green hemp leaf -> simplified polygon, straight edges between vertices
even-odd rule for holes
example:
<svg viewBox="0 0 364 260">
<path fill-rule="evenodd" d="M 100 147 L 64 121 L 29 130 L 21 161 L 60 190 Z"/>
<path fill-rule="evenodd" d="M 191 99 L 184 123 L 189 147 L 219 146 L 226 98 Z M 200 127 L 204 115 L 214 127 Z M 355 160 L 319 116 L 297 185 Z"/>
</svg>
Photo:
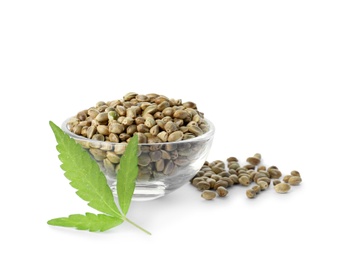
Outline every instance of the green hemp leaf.
<svg viewBox="0 0 364 260">
<path fill-rule="evenodd" d="M 125 215 L 127 214 L 134 191 L 136 183 L 135 183 L 138 173 L 138 154 L 137 156 L 138 148 L 138 138 L 132 138 L 128 144 L 127 148 L 129 148 L 128 153 L 126 153 L 121 157 L 120 164 L 120 169 L 117 175 L 117 191 L 120 208 Z"/>
<path fill-rule="evenodd" d="M 65 177 L 70 180 L 70 185 L 77 190 L 76 194 L 82 199 L 88 202 L 89 206 L 105 214 L 100 214 L 96 215 L 92 213 L 70 215 L 69 217 L 52 219 L 47 222 L 50 225 L 66 227 L 72 227 L 82 230 L 88 230 L 92 232 L 99 231 L 104 231 L 121 224 L 125 220 L 150 235 L 150 233 L 136 224 L 125 216 L 129 208 L 135 187 L 135 183 L 138 171 L 137 163 L 138 163 L 137 153 L 138 145 L 138 136 L 132 137 L 120 162 L 120 169 L 117 174 L 117 193 L 122 214 L 116 204 L 111 190 L 107 183 L 106 177 L 101 171 L 98 165 L 84 149 L 65 133 L 56 125 L 50 121 L 50 125 L 56 138 L 57 144 L 57 149 L 59 153 L 59 158 L 62 163 L 61 167 L 65 172 Z"/>
</svg>

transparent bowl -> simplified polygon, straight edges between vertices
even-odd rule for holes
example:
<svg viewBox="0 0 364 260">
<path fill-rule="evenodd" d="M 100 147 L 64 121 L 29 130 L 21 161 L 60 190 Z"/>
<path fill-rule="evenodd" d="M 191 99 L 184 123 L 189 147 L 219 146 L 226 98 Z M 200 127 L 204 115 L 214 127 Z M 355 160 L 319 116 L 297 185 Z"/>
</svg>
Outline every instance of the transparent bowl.
<svg viewBox="0 0 364 260">
<path fill-rule="evenodd" d="M 174 191 L 187 183 L 198 171 L 206 160 L 213 141 L 215 129 L 213 124 L 209 120 L 205 119 L 209 127 L 209 131 L 201 135 L 191 139 L 174 142 L 156 143 L 152 144 L 146 143 L 139 144 L 138 161 L 139 171 L 136 183 L 135 191 L 132 199 L 142 201 L 155 199 L 166 195 Z M 68 119 L 62 125 L 62 130 L 88 151 L 91 156 L 98 164 L 101 170 L 105 175 L 109 185 L 115 197 L 117 197 L 116 186 L 116 173 L 118 169 L 120 158 L 124 152 L 127 145 L 126 143 L 115 143 L 92 140 L 75 134 L 70 131 L 67 126 Z"/>
</svg>

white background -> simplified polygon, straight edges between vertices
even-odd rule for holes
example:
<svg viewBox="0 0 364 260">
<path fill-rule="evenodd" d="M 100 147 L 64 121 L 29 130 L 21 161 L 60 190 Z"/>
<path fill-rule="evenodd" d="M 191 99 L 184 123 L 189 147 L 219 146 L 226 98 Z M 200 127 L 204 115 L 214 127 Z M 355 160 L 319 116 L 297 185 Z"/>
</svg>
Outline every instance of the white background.
<svg viewBox="0 0 364 260">
<path fill-rule="evenodd" d="M 363 148 L 364 24 L 364 1 L 306 1 L 188 1 L 94 1 L 90 0 L 32 1 L 2 0 L 0 4 L 0 32 L 1 142 L 2 148 L 0 201 L 1 208 L 0 259 L 82 259 L 240 259 L 316 259 L 320 258 L 363 259 L 362 245 L 364 228 L 363 199 Z M 242 162 L 250 155 L 260 151 L 265 165 L 277 165 L 285 175 L 295 169 L 302 173 L 303 183 L 285 195 L 276 194 L 272 188 L 251 201 L 245 197 L 245 187 L 233 186 L 227 198 L 204 202 L 197 190 L 188 184 L 166 197 L 147 202 L 136 202 L 131 205 L 129 217 L 152 233 L 150 237 L 126 223 L 105 233 L 92 233 L 48 226 L 47 220 L 76 213 L 95 212 L 76 196 L 59 166 L 54 138 L 48 123 L 49 119 L 60 125 L 64 119 L 101 100 L 106 101 L 120 98 L 129 91 L 145 94 L 153 92 L 195 103 L 216 126 L 216 135 L 208 160 L 237 156 Z"/>
</svg>

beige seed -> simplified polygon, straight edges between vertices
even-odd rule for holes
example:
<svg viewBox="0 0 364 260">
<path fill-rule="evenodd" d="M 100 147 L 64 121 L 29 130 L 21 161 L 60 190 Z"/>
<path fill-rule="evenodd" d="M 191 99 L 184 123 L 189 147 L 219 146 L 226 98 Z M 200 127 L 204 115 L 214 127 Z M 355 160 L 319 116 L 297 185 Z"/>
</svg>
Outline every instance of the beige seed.
<svg viewBox="0 0 364 260">
<path fill-rule="evenodd" d="M 238 173 L 238 178 L 242 178 L 240 177 L 245 176 L 249 179 L 250 182 L 253 180 L 251 176 L 247 173 L 240 173 L 239 175 Z"/>
<path fill-rule="evenodd" d="M 87 138 L 91 139 L 92 137 L 96 132 L 97 131 L 95 126 L 90 126 L 87 130 Z"/>
<path fill-rule="evenodd" d="M 145 124 L 141 123 L 142 124 L 137 124 L 137 131 L 140 133 L 149 133 L 150 131 L 150 130 Z"/>
<path fill-rule="evenodd" d="M 234 184 L 238 184 L 239 183 L 239 179 L 237 175 L 230 175 L 229 177 L 233 182 Z"/>
<path fill-rule="evenodd" d="M 263 181 L 260 181 L 256 183 L 260 186 L 261 190 L 262 191 L 266 190 L 268 187 L 269 186 L 267 182 Z"/>
<path fill-rule="evenodd" d="M 136 117 L 135 120 L 134 120 L 137 125 L 142 124 L 144 124 L 145 120 L 145 118 L 138 116 L 140 117 Z"/>
<path fill-rule="evenodd" d="M 169 122 L 165 123 L 164 128 L 166 132 L 170 134 L 178 130 L 178 129 L 177 125 L 173 122 L 171 121 L 167 121 Z"/>
<path fill-rule="evenodd" d="M 261 172 L 256 173 L 252 172 L 252 174 L 254 174 L 252 177 L 255 183 L 257 183 L 259 178 L 261 178 L 265 177 L 266 179 L 266 175 L 263 173 L 259 173 Z"/>
<path fill-rule="evenodd" d="M 222 186 L 221 186 L 219 187 L 218 187 L 216 191 L 219 197 L 223 197 L 227 196 L 228 192 L 228 190 Z"/>
<path fill-rule="evenodd" d="M 157 137 L 161 139 L 163 143 L 164 142 L 167 142 L 168 140 L 168 133 L 164 131 L 160 132 L 157 134 Z"/>
<path fill-rule="evenodd" d="M 252 170 L 250 169 L 254 170 L 255 169 L 255 165 L 251 164 L 247 164 L 249 165 L 244 165 L 242 168 L 246 170 Z"/>
<path fill-rule="evenodd" d="M 260 170 L 257 172 L 262 173 L 266 175 L 266 177 L 270 178 L 271 177 L 269 172 L 264 170 Z"/>
<path fill-rule="evenodd" d="M 265 181 L 268 185 L 270 185 L 271 179 L 267 177 L 261 177 L 257 179 L 257 182 L 261 181 Z"/>
<path fill-rule="evenodd" d="M 276 185 L 275 184 L 274 188 L 277 193 L 287 193 L 290 189 L 290 185 L 286 183 L 280 183 Z"/>
<path fill-rule="evenodd" d="M 238 162 L 238 159 L 235 157 L 228 157 L 227 160 L 227 162 Z"/>
<path fill-rule="evenodd" d="M 80 120 L 82 121 L 86 120 L 87 116 L 87 110 L 83 111 L 82 111 L 78 113 L 76 117 Z"/>
<path fill-rule="evenodd" d="M 155 119 L 152 117 L 147 117 L 144 123 L 148 128 L 151 128 L 156 125 Z"/>
<path fill-rule="evenodd" d="M 109 161 L 115 164 L 118 164 L 120 162 L 120 158 L 115 152 L 107 151 L 106 156 Z"/>
<path fill-rule="evenodd" d="M 119 138 L 117 134 L 113 133 L 110 133 L 109 136 L 109 141 L 114 143 L 118 143 L 119 142 Z"/>
<path fill-rule="evenodd" d="M 164 145 L 166 151 L 170 151 L 169 152 L 173 151 L 177 149 L 177 144 L 175 143 L 167 143 L 166 145 L 165 143 L 165 147 Z"/>
<path fill-rule="evenodd" d="M 199 191 L 207 190 L 210 189 L 210 183 L 209 183 L 206 181 L 201 181 L 197 183 L 197 186 L 196 186 Z"/>
<path fill-rule="evenodd" d="M 129 136 L 133 136 L 133 135 L 137 130 L 137 126 L 135 124 L 131 124 L 133 125 L 128 126 L 126 130 L 126 132 Z"/>
<path fill-rule="evenodd" d="M 104 112 L 101 112 L 103 113 L 99 113 L 96 117 L 95 120 L 99 122 L 103 122 L 108 121 L 108 113 Z"/>
<path fill-rule="evenodd" d="M 175 165 L 173 162 L 174 161 L 168 161 L 168 162 L 165 166 L 163 173 L 166 175 L 169 175 L 173 173 L 175 169 L 176 166 Z"/>
<path fill-rule="evenodd" d="M 300 178 L 300 173 L 298 171 L 294 170 L 292 172 L 291 170 L 291 175 L 294 176 L 299 176 Z"/>
<path fill-rule="evenodd" d="M 128 126 L 133 124 L 134 123 L 134 119 L 130 117 L 125 117 L 122 122 L 123 125 Z"/>
<path fill-rule="evenodd" d="M 230 169 L 228 170 L 229 174 L 233 175 L 237 175 L 237 171 L 234 169 Z"/>
<path fill-rule="evenodd" d="M 234 185 L 234 181 L 232 180 L 227 176 L 223 176 L 222 179 L 223 180 L 227 182 L 228 182 L 229 187 L 230 186 L 233 186 Z"/>
<path fill-rule="evenodd" d="M 159 161 L 162 157 L 162 152 L 159 150 L 155 151 L 153 151 L 149 153 L 149 155 L 151 159 L 152 163 L 153 162 Z"/>
<path fill-rule="evenodd" d="M 276 180 L 273 180 L 273 185 L 275 186 L 280 183 L 282 182 L 278 179 L 274 179 Z"/>
<path fill-rule="evenodd" d="M 103 105 L 98 107 L 97 106 L 97 110 L 100 112 L 106 112 L 107 113 L 106 109 L 109 107 L 107 105 Z"/>
<path fill-rule="evenodd" d="M 79 143 L 83 148 L 88 149 L 90 148 L 90 142 L 81 140 L 77 141 L 77 143 Z"/>
<path fill-rule="evenodd" d="M 110 124 L 108 129 L 109 133 L 120 134 L 125 130 L 125 126 L 119 123 L 112 123 Z"/>
<path fill-rule="evenodd" d="M 250 189 L 246 190 L 246 196 L 251 199 L 256 197 L 256 192 L 254 190 Z"/>
<path fill-rule="evenodd" d="M 123 141 L 127 141 L 131 136 L 130 135 L 125 133 L 121 133 L 119 136 L 120 140 Z"/>
<path fill-rule="evenodd" d="M 104 135 L 100 134 L 96 134 L 92 136 L 92 140 L 100 141 L 104 141 L 105 139 Z"/>
<path fill-rule="evenodd" d="M 262 165 L 258 167 L 257 169 L 258 173 L 260 171 L 266 171 L 266 166 Z"/>
<path fill-rule="evenodd" d="M 216 192 L 209 190 L 205 190 L 201 193 L 201 197 L 207 200 L 211 200 L 215 198 L 216 196 Z"/>
<path fill-rule="evenodd" d="M 188 130 L 195 135 L 198 136 L 202 135 L 204 133 L 200 127 L 196 126 L 188 126 Z"/>
<path fill-rule="evenodd" d="M 293 177 L 289 178 L 288 183 L 293 186 L 295 186 L 299 185 L 302 181 L 302 180 L 300 176 L 291 176 Z"/>
<path fill-rule="evenodd" d="M 214 166 L 211 167 L 211 170 L 215 173 L 217 174 L 222 172 L 223 170 L 224 172 L 224 168 L 223 167 L 214 165 Z"/>
<path fill-rule="evenodd" d="M 210 185 L 210 189 L 213 189 L 216 183 L 216 180 L 211 178 L 209 178 L 206 180 Z"/>
<path fill-rule="evenodd" d="M 87 132 L 88 126 L 83 126 L 81 131 L 81 135 L 85 137 L 87 137 Z"/>
<path fill-rule="evenodd" d="M 213 179 L 217 181 L 221 180 L 222 178 L 222 177 L 216 174 L 214 174 L 210 177 Z"/>
<path fill-rule="evenodd" d="M 191 183 L 192 183 L 193 186 L 197 187 L 197 185 L 200 181 L 204 181 L 205 179 L 202 177 L 196 177 L 194 178 L 193 178 Z"/>
<path fill-rule="evenodd" d="M 158 135 L 160 130 L 158 125 L 154 125 L 150 130 L 150 133 L 155 136 L 157 136 Z"/>
<path fill-rule="evenodd" d="M 158 109 L 156 104 L 153 104 L 145 108 L 142 114 L 143 117 L 147 115 L 148 114 L 152 115 L 153 114 L 158 111 Z"/>
<path fill-rule="evenodd" d="M 95 159 L 97 161 L 101 161 L 105 159 L 106 157 L 106 151 L 101 150 L 96 148 L 90 148 L 89 151 Z"/>
<path fill-rule="evenodd" d="M 182 131 L 176 131 L 172 133 L 168 136 L 168 142 L 174 142 L 182 140 L 183 136 L 183 135 Z"/>
<path fill-rule="evenodd" d="M 183 107 L 187 108 L 191 108 L 196 109 L 197 107 L 195 103 L 190 101 L 186 102 L 185 102 L 181 105 L 183 105 Z"/>
<path fill-rule="evenodd" d="M 116 144 L 114 148 L 114 152 L 119 155 L 120 155 L 124 154 L 127 144 L 126 142 L 121 142 L 123 143 Z"/>
<path fill-rule="evenodd" d="M 129 117 L 134 119 L 136 118 L 138 113 L 138 109 L 140 109 L 140 108 L 136 106 L 132 106 L 132 107 L 126 109 L 126 117 Z"/>
<path fill-rule="evenodd" d="M 231 175 L 229 173 L 224 170 L 225 171 L 223 171 L 217 174 L 220 176 L 223 177 L 228 177 Z"/>
<path fill-rule="evenodd" d="M 261 187 L 258 185 L 256 185 L 252 187 L 251 190 L 253 190 L 256 194 L 260 192 L 261 191 Z"/>
<path fill-rule="evenodd" d="M 236 161 L 232 161 L 234 162 L 229 162 L 228 165 L 229 170 L 230 169 L 234 169 L 235 170 L 239 168 L 240 166 L 238 162 Z"/>
<path fill-rule="evenodd" d="M 101 149 L 105 151 L 111 151 L 113 149 L 113 145 L 109 142 L 103 142 L 105 143 L 101 143 L 100 148 Z"/>
<path fill-rule="evenodd" d="M 180 166 L 187 166 L 190 162 L 191 161 L 187 158 L 182 156 L 180 156 L 174 160 L 175 165 Z"/>
<path fill-rule="evenodd" d="M 185 119 L 189 116 L 189 113 L 187 111 L 183 110 L 176 110 L 173 115 L 174 118 Z"/>
<path fill-rule="evenodd" d="M 119 115 L 120 116 L 126 116 L 126 108 L 124 106 L 118 105 L 117 105 L 115 109 L 116 111 Z"/>
<path fill-rule="evenodd" d="M 257 153 L 252 157 L 249 157 L 245 160 L 249 163 L 253 165 L 258 165 L 260 163 L 261 159 L 261 154 Z"/>
<path fill-rule="evenodd" d="M 140 102 L 144 102 L 149 100 L 149 97 L 145 96 L 147 95 L 142 95 L 138 94 L 135 98 Z"/>
<path fill-rule="evenodd" d="M 277 169 L 271 168 L 267 170 L 270 175 L 270 178 L 275 179 L 279 179 L 282 175 L 282 173 Z"/>
<path fill-rule="evenodd" d="M 293 176 L 291 175 L 285 175 L 283 178 L 283 182 L 288 183 L 290 178 Z"/>
<path fill-rule="evenodd" d="M 94 108 L 90 108 L 87 113 L 88 113 L 89 116 L 93 119 L 97 118 L 96 117 L 99 113 L 99 111 L 98 110 Z"/>
<path fill-rule="evenodd" d="M 151 159 L 149 155 L 150 154 L 144 153 L 142 153 L 138 158 L 138 165 L 143 166 L 148 166 L 151 161 Z"/>
<path fill-rule="evenodd" d="M 125 101 L 129 101 L 136 97 L 138 94 L 134 92 L 131 92 L 127 93 L 126 96 L 125 94 L 123 98 Z"/>
<path fill-rule="evenodd" d="M 172 159 L 171 158 L 170 154 L 166 151 L 165 150 L 161 150 L 162 154 L 162 159 L 168 160 Z"/>
<path fill-rule="evenodd" d="M 82 131 L 82 127 L 83 128 L 81 125 L 77 125 L 73 127 L 72 130 L 75 134 L 80 135 Z"/>
<path fill-rule="evenodd" d="M 122 104 L 120 103 L 122 102 L 118 99 L 116 100 L 112 100 L 114 101 L 107 102 L 109 106 L 109 107 L 114 108 L 118 105 Z"/>
<path fill-rule="evenodd" d="M 106 158 L 103 160 L 103 164 L 107 173 L 110 177 L 115 177 L 115 166 L 111 161 Z"/>
<path fill-rule="evenodd" d="M 91 126 L 91 120 L 90 119 L 86 121 L 82 121 L 78 124 L 81 126 Z"/>
<path fill-rule="evenodd" d="M 162 112 L 164 116 L 172 116 L 174 114 L 175 110 L 171 107 L 168 107 L 164 109 L 163 110 Z"/>
<path fill-rule="evenodd" d="M 196 114 L 192 116 L 194 117 L 192 119 L 194 122 L 201 123 L 202 118 L 201 117 L 200 115 Z M 195 111 L 194 109 L 193 111 Z"/>
<path fill-rule="evenodd" d="M 241 176 L 239 179 L 239 183 L 244 186 L 249 186 L 251 182 L 249 178 L 250 177 L 245 176 Z"/>
<path fill-rule="evenodd" d="M 222 186 L 226 188 L 228 187 L 228 182 L 224 180 L 219 180 L 215 183 L 214 187 L 215 191 L 218 187 Z"/>
<path fill-rule="evenodd" d="M 97 127 L 97 131 L 101 134 L 107 136 L 105 135 L 109 135 L 109 127 L 105 125 L 100 125 L 98 126 Z"/>
</svg>

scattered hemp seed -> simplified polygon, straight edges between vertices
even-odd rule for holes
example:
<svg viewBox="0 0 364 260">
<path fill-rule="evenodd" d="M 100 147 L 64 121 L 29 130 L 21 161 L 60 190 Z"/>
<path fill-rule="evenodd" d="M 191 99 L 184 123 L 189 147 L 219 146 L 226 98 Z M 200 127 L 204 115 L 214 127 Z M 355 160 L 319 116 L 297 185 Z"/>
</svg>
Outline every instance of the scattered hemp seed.
<svg viewBox="0 0 364 260">
<path fill-rule="evenodd" d="M 206 200 L 211 200 L 215 198 L 216 196 L 216 192 L 209 190 L 204 190 L 201 195 L 201 197 L 205 199 Z"/>
<path fill-rule="evenodd" d="M 261 154 L 257 153 L 252 157 L 249 157 L 245 160 L 249 163 L 256 166 L 257 165 L 260 163 L 261 159 Z"/>
<path fill-rule="evenodd" d="M 292 173 L 289 175 L 295 176 L 299 176 L 300 178 L 300 173 L 298 171 L 294 170 L 290 172 Z"/>
<path fill-rule="evenodd" d="M 282 182 L 278 179 L 274 179 L 276 180 L 273 180 L 273 186 L 275 186 L 280 183 Z"/>
<path fill-rule="evenodd" d="M 221 160 L 217 160 L 210 162 L 206 161 L 201 168 L 189 182 L 201 192 L 201 197 L 207 200 L 211 200 L 218 196 L 219 197 L 223 197 L 227 196 L 229 192 L 228 189 L 234 186 L 240 186 L 247 187 L 246 191 L 245 191 L 247 198 L 251 199 L 256 197 L 261 193 L 268 189 L 271 183 L 277 193 L 286 193 L 292 188 L 290 187 L 299 185 L 302 181 L 300 173 L 295 170 L 291 171 L 290 174 L 286 175 L 281 179 L 282 173 L 277 166 L 267 166 L 261 164 L 261 154 L 257 153 L 250 157 L 245 160 L 250 164 L 242 165 L 240 164 L 238 158 L 233 156 L 227 158 L 226 161 Z M 152 153 L 150 156 L 149 160 L 158 160 L 161 155 Z M 108 159 L 113 160 L 111 154 Z M 150 163 L 147 160 L 145 164 Z"/>
<path fill-rule="evenodd" d="M 249 189 L 247 190 L 246 191 L 246 196 L 251 199 L 256 197 L 256 193 L 253 189 Z"/>
<path fill-rule="evenodd" d="M 228 192 L 228 190 L 222 186 L 221 186 L 219 187 L 218 187 L 216 191 L 219 197 L 223 197 L 227 196 Z"/>
<path fill-rule="evenodd" d="M 302 181 L 301 177 L 297 176 L 293 176 L 290 178 L 289 179 L 288 183 L 293 186 L 295 186 L 299 185 Z"/>
<path fill-rule="evenodd" d="M 280 183 L 276 185 L 275 184 L 274 188 L 277 193 L 281 193 L 282 194 L 286 193 L 290 190 L 291 186 L 289 184 L 285 183 Z"/>
</svg>

